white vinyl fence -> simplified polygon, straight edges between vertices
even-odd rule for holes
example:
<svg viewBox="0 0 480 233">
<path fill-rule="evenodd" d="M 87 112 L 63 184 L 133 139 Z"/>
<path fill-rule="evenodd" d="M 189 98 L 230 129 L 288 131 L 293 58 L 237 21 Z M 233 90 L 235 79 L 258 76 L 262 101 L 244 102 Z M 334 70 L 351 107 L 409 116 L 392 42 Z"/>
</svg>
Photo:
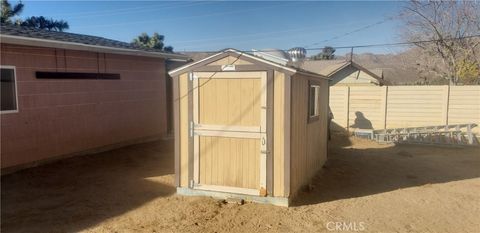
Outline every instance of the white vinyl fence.
<svg viewBox="0 0 480 233">
<path fill-rule="evenodd" d="M 334 116 L 334 123 L 344 129 L 349 130 L 353 128 L 370 128 L 377 129 L 409 127 L 433 126 L 440 125 L 474 123 L 479 125 L 473 129 L 477 136 L 480 132 L 480 86 L 394 86 L 350 87 L 342 86 L 338 87 L 332 86 L 330 89 L 330 106 Z"/>
</svg>

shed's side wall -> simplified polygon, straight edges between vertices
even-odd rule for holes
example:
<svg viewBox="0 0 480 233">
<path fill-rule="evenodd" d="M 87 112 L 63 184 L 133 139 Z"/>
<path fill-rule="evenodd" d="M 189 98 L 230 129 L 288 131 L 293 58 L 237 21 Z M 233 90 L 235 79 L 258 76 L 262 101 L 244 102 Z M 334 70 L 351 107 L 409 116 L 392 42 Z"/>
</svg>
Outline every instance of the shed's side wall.
<svg viewBox="0 0 480 233">
<path fill-rule="evenodd" d="M 307 76 L 296 75 L 292 77 L 291 85 L 291 150 L 290 161 L 291 165 L 290 184 L 290 195 L 295 195 L 298 190 L 304 185 L 308 183 L 318 170 L 322 167 L 326 160 L 327 156 L 327 127 L 329 88 L 328 81 L 323 79 L 314 79 L 319 81 L 321 85 L 320 106 L 320 119 L 309 123 L 307 120 L 308 116 L 308 101 L 309 79 Z"/>
<path fill-rule="evenodd" d="M 1 65 L 15 66 L 18 89 L 18 113 L 1 114 L 1 168 L 21 167 L 31 163 L 86 151 L 90 151 L 115 145 L 123 145 L 146 138 L 165 137 L 166 130 L 165 63 L 163 59 L 48 48 L 1 44 Z M 110 80 L 36 79 L 35 71 L 64 72 L 96 72 L 119 73 L 121 80 Z"/>
</svg>

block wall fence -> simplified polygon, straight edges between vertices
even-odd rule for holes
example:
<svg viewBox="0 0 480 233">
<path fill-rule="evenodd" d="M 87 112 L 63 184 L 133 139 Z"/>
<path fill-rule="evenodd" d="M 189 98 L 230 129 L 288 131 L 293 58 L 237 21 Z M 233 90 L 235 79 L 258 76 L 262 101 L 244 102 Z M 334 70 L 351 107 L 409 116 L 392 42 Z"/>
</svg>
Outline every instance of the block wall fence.
<svg viewBox="0 0 480 233">
<path fill-rule="evenodd" d="M 350 87 L 346 86 L 338 87 L 334 86 L 330 88 L 330 106 L 334 116 L 333 122 L 337 125 L 333 127 L 341 128 L 350 131 L 356 128 L 368 128 L 371 124 L 371 128 L 376 129 L 429 126 L 453 124 L 476 123 L 478 126 L 474 128 L 474 134 L 480 135 L 480 86 L 398 86 Z"/>
</svg>

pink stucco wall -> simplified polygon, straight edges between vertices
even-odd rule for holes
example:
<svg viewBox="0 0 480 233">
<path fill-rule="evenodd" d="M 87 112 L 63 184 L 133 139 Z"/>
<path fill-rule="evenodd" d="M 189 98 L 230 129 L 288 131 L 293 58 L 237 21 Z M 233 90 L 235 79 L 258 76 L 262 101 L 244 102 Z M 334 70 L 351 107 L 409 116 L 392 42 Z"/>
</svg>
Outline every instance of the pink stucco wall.
<svg viewBox="0 0 480 233">
<path fill-rule="evenodd" d="M 166 117 L 165 64 L 164 59 L 68 50 L 1 44 L 1 65 L 15 66 L 18 89 L 18 113 L 1 114 L 1 167 L 5 168 L 109 145 L 152 136 L 166 136 Z M 61 79 L 36 79 L 35 71 L 97 72 L 120 73 L 121 80 L 83 80 Z"/>
</svg>

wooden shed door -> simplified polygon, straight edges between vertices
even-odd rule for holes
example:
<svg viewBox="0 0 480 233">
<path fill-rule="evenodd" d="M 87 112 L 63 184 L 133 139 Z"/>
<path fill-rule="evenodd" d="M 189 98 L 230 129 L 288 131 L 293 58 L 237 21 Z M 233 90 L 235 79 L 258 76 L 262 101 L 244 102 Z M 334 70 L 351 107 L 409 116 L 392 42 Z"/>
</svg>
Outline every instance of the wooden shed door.
<svg viewBox="0 0 480 233">
<path fill-rule="evenodd" d="M 192 77 L 193 85 L 193 107 L 194 163 L 194 188 L 208 190 L 248 194 L 253 195 L 259 195 L 266 186 L 266 154 L 267 149 L 266 120 L 267 98 L 266 91 L 267 81 L 266 72 L 195 72 Z"/>
</svg>

